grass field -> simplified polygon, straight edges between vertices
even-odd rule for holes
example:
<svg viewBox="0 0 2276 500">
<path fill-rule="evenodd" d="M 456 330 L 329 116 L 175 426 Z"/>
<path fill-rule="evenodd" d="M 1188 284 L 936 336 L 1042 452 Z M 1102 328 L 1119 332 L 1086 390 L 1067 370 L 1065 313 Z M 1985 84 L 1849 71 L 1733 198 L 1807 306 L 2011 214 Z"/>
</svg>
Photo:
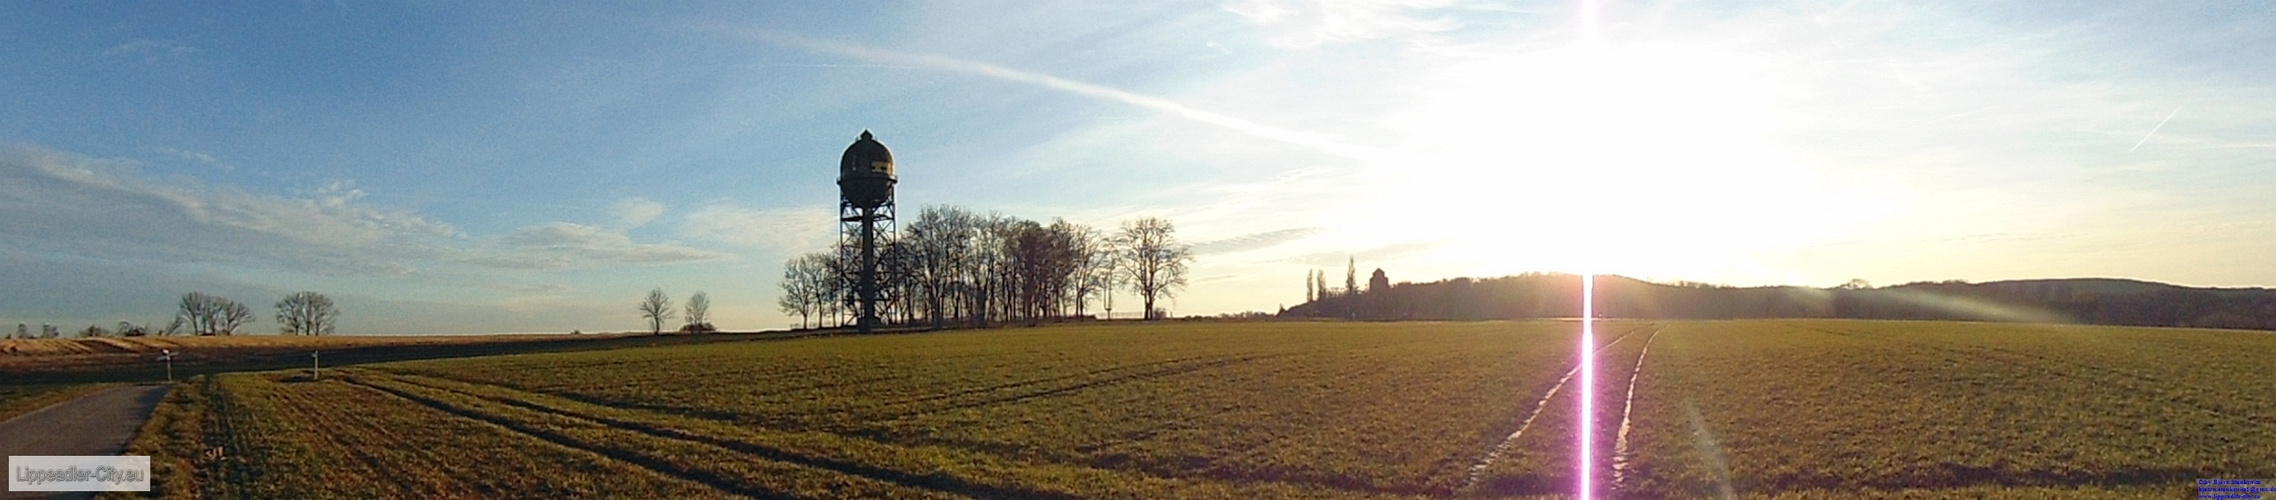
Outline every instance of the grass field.
<svg viewBox="0 0 2276 500">
<path fill-rule="evenodd" d="M 1165 498 L 1563 497 L 1573 487 L 1576 382 L 1560 385 L 1575 365 L 1576 323 L 1309 323 L 1130 324 L 690 345 L 375 364 L 335 371 L 314 382 L 290 371 L 207 376 L 176 387 L 131 450 L 153 455 L 161 491 L 210 497 L 509 497 L 513 496 Z M 1598 339 L 1598 489 L 1627 498 L 1906 498 L 2183 497 L 2196 478 L 2276 478 L 2276 335 L 2252 332 L 1851 321 L 1601 323 Z"/>
<path fill-rule="evenodd" d="M 111 384 L 0 384 L 0 422 L 44 407 L 69 400 L 113 385 Z"/>
</svg>

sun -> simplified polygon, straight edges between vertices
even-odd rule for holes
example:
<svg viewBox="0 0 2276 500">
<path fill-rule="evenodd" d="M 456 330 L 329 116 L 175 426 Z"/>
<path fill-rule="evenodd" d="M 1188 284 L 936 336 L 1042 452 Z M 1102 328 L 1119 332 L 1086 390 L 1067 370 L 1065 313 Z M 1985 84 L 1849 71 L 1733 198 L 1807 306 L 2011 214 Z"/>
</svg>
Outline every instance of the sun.
<svg viewBox="0 0 2276 500">
<path fill-rule="evenodd" d="M 1394 120 L 1410 137 L 1394 156 L 1375 165 L 1382 182 L 1381 195 L 1355 220 L 1391 241 L 1439 241 L 1432 260 L 1466 266 L 1444 272 L 1489 275 L 1534 270 L 1616 273 L 1647 276 L 1721 275 L 1752 251 L 1809 242 L 1836 220 L 1824 206 L 1833 202 L 1809 171 L 1783 155 L 1773 136 L 1781 121 L 1777 97 L 1782 90 L 1763 61 L 1708 48 L 1612 44 L 1470 57 L 1422 78 L 1416 85 L 1417 104 Z"/>
</svg>

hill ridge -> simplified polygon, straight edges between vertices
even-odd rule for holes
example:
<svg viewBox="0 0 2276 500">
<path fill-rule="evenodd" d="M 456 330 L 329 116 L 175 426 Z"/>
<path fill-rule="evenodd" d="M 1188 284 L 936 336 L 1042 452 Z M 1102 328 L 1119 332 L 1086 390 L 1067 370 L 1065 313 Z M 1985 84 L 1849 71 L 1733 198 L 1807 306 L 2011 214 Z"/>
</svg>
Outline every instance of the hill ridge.
<svg viewBox="0 0 2276 500">
<path fill-rule="evenodd" d="M 1613 274 L 1596 276 L 1597 310 L 1601 316 L 1646 319 L 1820 318 L 1958 320 L 2276 330 L 2276 289 L 2196 287 L 2125 278 L 2042 278 L 1973 283 L 1957 280 L 1915 282 L 1883 287 L 1730 286 L 1688 282 L 1658 283 Z M 1399 283 L 1355 294 L 1333 294 L 1283 310 L 1281 316 L 1378 320 L 1470 320 L 1569 317 L 1579 310 L 1579 276 L 1559 273 L 1532 273 L 1492 278 L 1457 278 L 1424 283 Z"/>
</svg>

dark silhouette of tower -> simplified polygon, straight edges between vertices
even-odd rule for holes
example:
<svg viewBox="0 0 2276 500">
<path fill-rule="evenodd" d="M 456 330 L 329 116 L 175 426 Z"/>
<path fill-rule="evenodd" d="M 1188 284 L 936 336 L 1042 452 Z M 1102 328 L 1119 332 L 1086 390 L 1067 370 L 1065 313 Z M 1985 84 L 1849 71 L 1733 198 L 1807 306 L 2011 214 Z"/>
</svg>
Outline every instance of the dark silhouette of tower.
<svg viewBox="0 0 2276 500">
<path fill-rule="evenodd" d="M 894 192 L 897 178 L 891 152 L 875 139 L 869 131 L 865 130 L 843 153 L 837 182 L 841 193 L 840 227 L 841 233 L 841 257 L 851 264 L 852 292 L 845 300 L 858 305 L 859 316 L 856 324 L 859 332 L 868 333 L 881 324 L 876 307 L 884 300 L 880 272 L 879 248 L 881 233 L 890 234 L 893 230 L 895 205 Z"/>
</svg>

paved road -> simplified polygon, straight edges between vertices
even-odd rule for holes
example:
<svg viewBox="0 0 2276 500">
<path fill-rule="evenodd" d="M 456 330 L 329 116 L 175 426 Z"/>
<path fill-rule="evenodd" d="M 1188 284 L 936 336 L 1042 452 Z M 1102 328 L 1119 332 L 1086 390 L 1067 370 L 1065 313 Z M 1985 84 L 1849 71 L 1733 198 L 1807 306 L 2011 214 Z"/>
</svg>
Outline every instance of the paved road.
<svg viewBox="0 0 2276 500">
<path fill-rule="evenodd" d="M 0 423 L 0 457 L 22 455 L 116 455 L 122 453 L 126 444 L 141 428 L 165 393 L 166 386 L 129 386 L 103 390 L 69 401 L 31 412 Z M 51 498 L 91 498 L 92 493 L 30 493 L 0 492 L 0 499 Z"/>
</svg>

